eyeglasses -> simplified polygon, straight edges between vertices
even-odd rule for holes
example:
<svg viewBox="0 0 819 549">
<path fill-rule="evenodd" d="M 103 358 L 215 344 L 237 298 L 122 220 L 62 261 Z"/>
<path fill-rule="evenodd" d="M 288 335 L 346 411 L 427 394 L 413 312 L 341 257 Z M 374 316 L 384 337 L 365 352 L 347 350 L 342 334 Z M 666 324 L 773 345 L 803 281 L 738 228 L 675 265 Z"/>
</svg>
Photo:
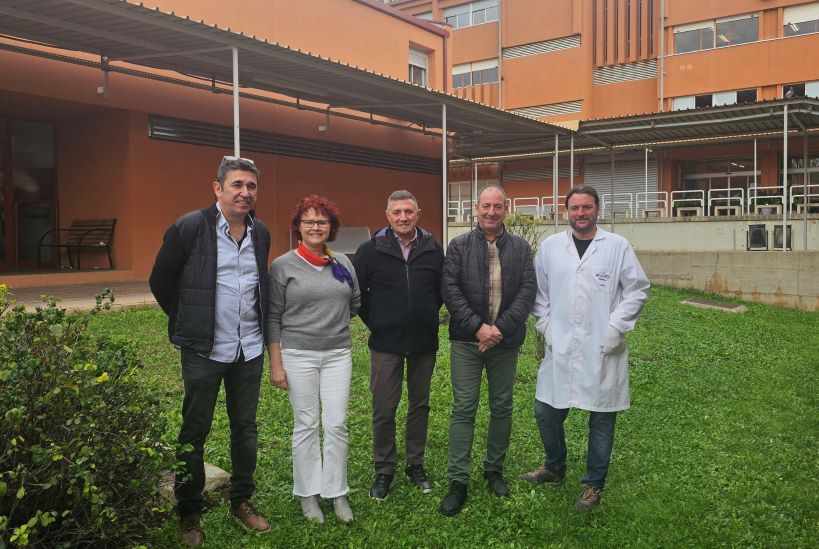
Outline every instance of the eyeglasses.
<svg viewBox="0 0 819 549">
<path fill-rule="evenodd" d="M 307 228 L 312 228 L 317 226 L 323 229 L 329 226 L 330 222 L 326 220 L 301 220 L 300 223 Z"/>
<path fill-rule="evenodd" d="M 255 162 L 252 159 L 241 157 L 225 155 L 222 160 L 222 164 L 233 162 L 242 162 L 250 164 L 255 166 Z"/>
</svg>

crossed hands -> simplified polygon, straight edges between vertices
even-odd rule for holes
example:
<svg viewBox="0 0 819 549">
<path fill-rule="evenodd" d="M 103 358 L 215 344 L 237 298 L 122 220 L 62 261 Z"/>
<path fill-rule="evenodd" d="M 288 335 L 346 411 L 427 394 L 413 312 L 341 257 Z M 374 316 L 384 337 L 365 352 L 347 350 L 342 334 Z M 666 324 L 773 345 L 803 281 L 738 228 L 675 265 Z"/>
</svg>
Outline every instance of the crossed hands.
<svg viewBox="0 0 819 549">
<path fill-rule="evenodd" d="M 503 334 L 495 326 L 486 324 L 484 322 L 476 333 L 476 337 L 478 340 L 478 348 L 480 352 L 485 352 L 497 345 L 503 339 Z"/>
</svg>

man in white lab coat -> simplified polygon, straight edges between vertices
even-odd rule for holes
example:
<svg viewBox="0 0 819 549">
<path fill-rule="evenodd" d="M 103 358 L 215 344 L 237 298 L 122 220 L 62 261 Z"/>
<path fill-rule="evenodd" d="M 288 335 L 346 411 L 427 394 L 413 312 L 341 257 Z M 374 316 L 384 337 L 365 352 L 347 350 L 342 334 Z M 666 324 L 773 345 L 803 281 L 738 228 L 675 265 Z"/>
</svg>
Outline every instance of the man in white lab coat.
<svg viewBox="0 0 819 549">
<path fill-rule="evenodd" d="M 570 408 L 590 410 L 587 467 L 582 482 L 584 489 L 576 505 L 577 510 L 591 509 L 599 505 L 610 461 L 617 412 L 628 408 L 630 403 L 627 347 L 624 334 L 633 329 L 648 296 L 649 282 L 628 241 L 622 237 L 596 227 L 600 197 L 591 186 L 572 188 L 565 199 L 571 230 L 548 237 L 539 247 L 535 261 L 538 289 L 534 310 L 538 331 L 545 336 L 546 351 L 538 373 L 535 406 L 535 415 L 546 455 L 544 465 L 520 478 L 534 484 L 561 482 L 565 478 L 567 450 L 563 425 Z"/>
</svg>

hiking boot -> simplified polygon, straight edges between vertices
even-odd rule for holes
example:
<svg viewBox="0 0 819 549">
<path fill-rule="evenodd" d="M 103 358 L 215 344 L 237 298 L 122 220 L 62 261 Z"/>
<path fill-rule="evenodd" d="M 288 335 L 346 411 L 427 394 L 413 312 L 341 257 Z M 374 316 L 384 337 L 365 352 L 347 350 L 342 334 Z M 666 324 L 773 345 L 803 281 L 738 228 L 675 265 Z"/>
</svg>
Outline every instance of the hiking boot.
<svg viewBox="0 0 819 549">
<path fill-rule="evenodd" d="M 324 515 L 320 507 L 316 495 L 311 495 L 313 496 L 300 497 L 300 499 L 303 515 L 307 520 L 322 523 L 324 522 Z"/>
<path fill-rule="evenodd" d="M 270 525 L 268 521 L 259 514 L 253 503 L 249 500 L 245 500 L 236 505 L 231 505 L 230 512 L 242 522 L 243 526 L 247 529 L 259 532 L 266 532 L 270 530 Z"/>
<path fill-rule="evenodd" d="M 460 482 L 452 480 L 449 491 L 442 501 L 439 507 L 439 512 L 446 516 L 455 516 L 460 512 L 464 505 L 467 498 L 467 486 Z"/>
<path fill-rule="evenodd" d="M 575 509 L 580 511 L 591 510 L 599 506 L 603 488 L 584 485 L 584 489 L 580 496 L 578 501 L 575 506 Z"/>
<path fill-rule="evenodd" d="M 484 477 L 487 481 L 488 489 L 497 496 L 502 497 L 509 497 L 509 487 L 503 478 L 501 473 L 497 471 L 484 471 Z"/>
<path fill-rule="evenodd" d="M 196 547 L 202 545 L 204 541 L 204 535 L 201 526 L 200 519 L 201 517 L 199 513 L 194 513 L 180 518 L 179 529 L 180 538 L 183 544 L 188 547 Z"/>
<path fill-rule="evenodd" d="M 379 473 L 376 474 L 374 483 L 370 491 L 370 495 L 373 499 L 384 500 L 388 497 L 391 483 L 393 479 L 393 475 Z"/>
<path fill-rule="evenodd" d="M 414 485 L 422 491 L 422 493 L 427 494 L 431 492 L 431 484 L 428 478 L 425 470 L 422 464 L 418 464 L 414 465 L 408 465 L 405 469 L 405 473 L 410 479 Z"/>
<path fill-rule="evenodd" d="M 556 474 L 544 466 L 541 466 L 533 471 L 525 473 L 519 477 L 520 479 L 533 484 L 553 483 L 554 484 L 562 482 L 565 477 Z"/>
<path fill-rule="evenodd" d="M 353 514 L 346 496 L 339 496 L 333 499 L 334 510 L 335 514 L 340 521 L 346 523 L 353 521 Z"/>
</svg>

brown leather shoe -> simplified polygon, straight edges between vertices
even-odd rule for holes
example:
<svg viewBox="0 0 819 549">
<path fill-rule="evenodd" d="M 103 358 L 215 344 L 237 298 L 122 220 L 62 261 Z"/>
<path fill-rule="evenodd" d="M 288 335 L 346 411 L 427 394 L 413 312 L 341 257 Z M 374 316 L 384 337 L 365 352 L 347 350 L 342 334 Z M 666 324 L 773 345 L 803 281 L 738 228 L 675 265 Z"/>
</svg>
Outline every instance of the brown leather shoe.
<svg viewBox="0 0 819 549">
<path fill-rule="evenodd" d="M 204 541 L 204 536 L 200 522 L 200 514 L 196 513 L 180 518 L 179 529 L 180 540 L 188 547 L 196 547 L 202 545 Z"/>
<path fill-rule="evenodd" d="M 268 521 L 259 514 L 253 503 L 249 500 L 245 500 L 236 505 L 231 505 L 231 513 L 239 519 L 247 529 L 259 532 L 266 532 L 270 530 L 270 525 Z"/>
</svg>

